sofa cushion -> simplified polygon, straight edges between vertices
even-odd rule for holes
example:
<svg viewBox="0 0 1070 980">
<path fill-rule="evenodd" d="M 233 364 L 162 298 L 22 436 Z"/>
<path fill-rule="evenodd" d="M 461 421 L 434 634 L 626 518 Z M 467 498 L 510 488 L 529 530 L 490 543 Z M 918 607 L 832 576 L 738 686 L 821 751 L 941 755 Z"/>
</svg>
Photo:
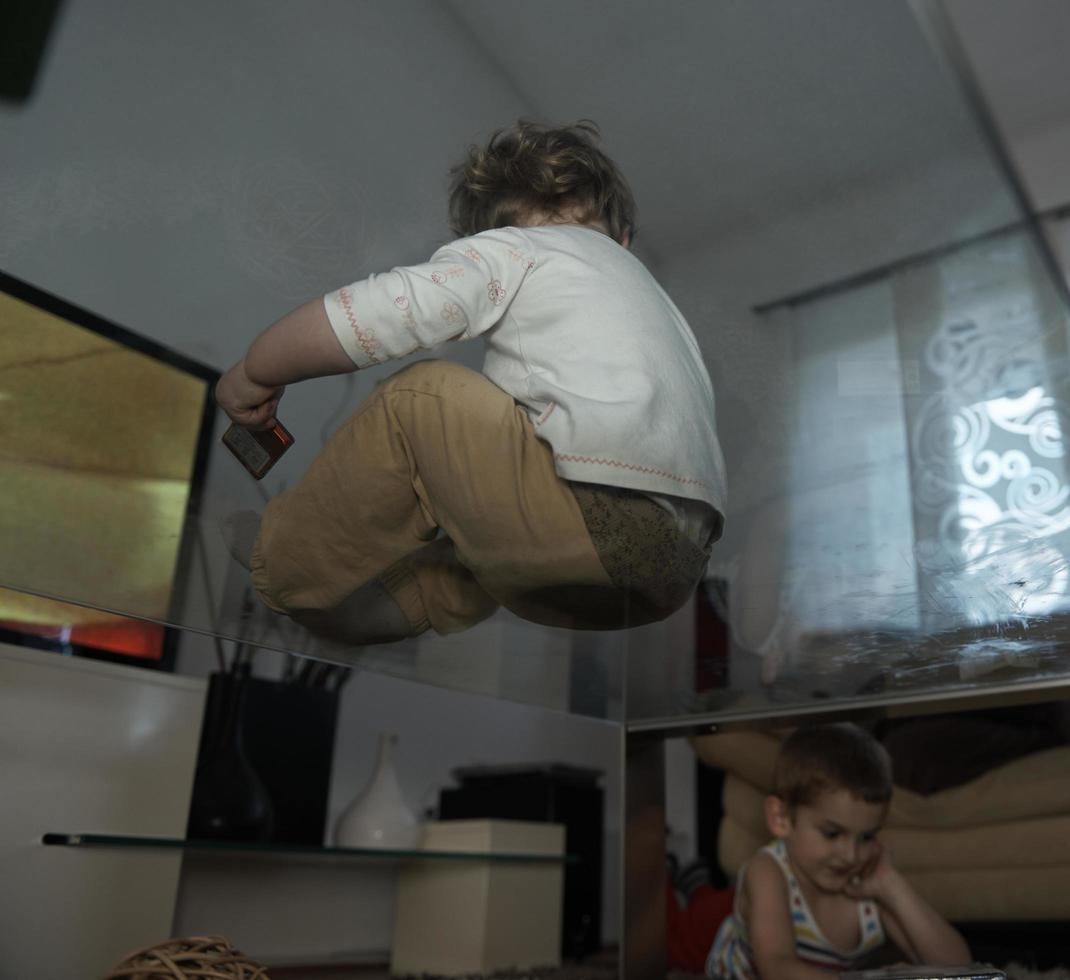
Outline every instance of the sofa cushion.
<svg viewBox="0 0 1070 980">
<path fill-rule="evenodd" d="M 876 734 L 892 758 L 896 784 L 920 794 L 927 795 L 968 782 L 990 770 L 1018 758 L 1066 744 L 1068 740 L 1067 722 L 1070 718 L 1070 704 L 1048 703 L 998 707 L 973 711 L 888 719 L 877 725 Z"/>
<path fill-rule="evenodd" d="M 1018 758 L 992 769 L 967 783 L 926 796 L 896 786 L 888 819 L 888 827 L 952 828 L 1004 822 L 1070 813 L 1070 746 L 1064 745 Z M 739 775 L 764 795 L 771 790 L 774 766 L 780 737 L 762 732 L 732 732 L 691 738 L 693 747 L 702 762 Z"/>
<path fill-rule="evenodd" d="M 1027 862 L 1018 866 L 1010 863 L 1006 845 L 985 857 L 983 867 L 942 866 L 946 863 L 960 865 L 968 856 L 967 851 L 955 852 L 955 834 L 944 831 L 927 831 L 907 848 L 893 831 L 886 834 L 896 853 L 896 861 L 905 876 L 942 915 L 954 921 L 1009 921 L 1070 919 L 1070 863 L 1063 848 L 1061 858 L 1049 851 L 1047 863 L 1039 846 Z M 759 835 L 727 814 L 719 828 L 718 855 L 722 869 L 731 876 L 767 841 L 767 835 Z M 1038 827 L 1030 822 L 983 830 L 1002 840 L 1016 839 L 1013 849 L 1020 854 L 1034 839 Z M 1067 833 L 1068 820 L 1064 817 L 1043 829 L 1044 838 Z M 930 845 L 943 850 L 939 865 L 925 861 L 926 835 Z M 900 850 L 907 859 L 923 861 L 922 866 L 908 866 L 900 857 Z M 1009 863 L 996 867 L 989 866 L 1006 858 Z M 933 835 L 938 835 L 943 839 L 933 842 Z"/>
<path fill-rule="evenodd" d="M 692 736 L 689 741 L 698 758 L 707 765 L 732 773 L 736 773 L 752 785 L 766 791 L 772 787 L 775 762 L 778 754 L 781 736 L 763 731 L 736 731 L 719 734 Z"/>
<path fill-rule="evenodd" d="M 1005 822 L 1070 813 L 1070 746 L 1061 746 L 1016 759 L 989 771 L 967 783 L 926 796 L 896 787 L 889 816 L 889 826 L 962 827 Z"/>
<path fill-rule="evenodd" d="M 1041 868 L 914 871 L 907 876 L 916 889 L 947 919 L 957 922 L 980 921 L 1038 921 L 1070 919 L 1070 865 Z"/>
<path fill-rule="evenodd" d="M 1060 746 L 1009 761 L 964 784 L 925 796 L 896 786 L 883 839 L 892 847 L 897 865 L 921 893 L 947 918 L 957 921 L 1070 919 L 1070 746 Z M 719 830 L 718 857 L 723 871 L 733 875 L 768 839 L 762 804 L 771 786 L 781 733 L 737 732 L 691 738 L 694 749 L 703 762 L 726 771 L 722 795 L 724 813 Z"/>
<path fill-rule="evenodd" d="M 1070 865 L 1070 813 L 1033 819 L 953 828 L 886 827 L 880 837 L 892 847 L 896 864 L 904 870 L 910 868 L 1041 867 L 1053 864 Z M 729 775 L 726 779 L 722 798 L 724 810 L 722 826 L 729 825 L 732 847 L 742 847 L 742 853 L 733 850 L 731 867 L 725 866 L 724 854 L 720 855 L 726 871 L 735 872 L 742 861 L 767 842 L 770 836 L 765 824 L 762 806 L 764 794 L 737 777 Z"/>
</svg>

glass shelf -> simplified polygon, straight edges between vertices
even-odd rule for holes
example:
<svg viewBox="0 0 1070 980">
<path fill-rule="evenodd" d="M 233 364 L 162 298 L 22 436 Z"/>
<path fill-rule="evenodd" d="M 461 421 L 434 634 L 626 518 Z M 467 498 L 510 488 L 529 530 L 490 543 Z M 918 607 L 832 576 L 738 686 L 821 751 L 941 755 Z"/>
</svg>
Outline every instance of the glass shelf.
<svg viewBox="0 0 1070 980">
<path fill-rule="evenodd" d="M 576 863 L 579 859 L 573 855 L 554 855 L 527 853 L 493 853 L 462 851 L 437 851 L 417 849 L 352 848 L 270 843 L 186 839 L 98 834 L 71 834 L 48 832 L 41 837 L 42 845 L 88 848 L 148 849 L 241 854 L 292 855 L 319 858 L 369 859 L 382 860 L 436 860 L 505 863 L 566 864 Z"/>
<path fill-rule="evenodd" d="M 286 419 L 298 441 L 260 484 L 218 445 L 224 420 L 216 412 L 195 494 L 172 430 L 183 387 L 166 371 L 154 382 L 135 364 L 127 380 L 152 388 L 155 427 L 131 436 L 132 413 L 94 409 L 89 385 L 100 350 L 88 346 L 85 358 L 44 357 L 35 347 L 52 321 L 37 318 L 3 370 L 7 437 L 0 507 L 0 585 L 12 598 L 0 619 L 51 615 L 56 600 L 66 609 L 60 632 L 119 616 L 169 626 L 180 632 L 180 656 L 213 662 L 233 645 L 274 651 L 647 730 L 681 730 L 716 723 L 1030 691 L 1064 695 L 1070 682 L 1070 350 L 1065 290 L 1015 186 L 950 65 L 930 46 L 909 5 L 869 6 L 838 4 L 834 31 L 791 17 L 776 5 L 739 5 L 729 37 L 789 37 L 790 63 L 733 62 L 733 78 L 750 100 L 737 132 L 719 132 L 714 148 L 697 138 L 679 153 L 745 152 L 755 163 L 755 186 L 729 187 L 731 208 L 710 223 L 739 228 L 707 255 L 688 245 L 659 266 L 636 245 L 671 295 L 688 295 L 694 310 L 726 310 L 714 328 L 695 320 L 709 356 L 729 477 L 729 513 L 696 601 L 665 623 L 612 634 L 535 627 L 502 611 L 466 633 L 349 649 L 320 640 L 251 598 L 247 575 L 228 555 L 217 527 L 233 511 L 254 509 L 301 477 L 320 444 L 318 426 L 297 414 Z M 286 396 L 309 410 L 333 384 L 353 408 L 385 374 L 375 369 Z M 813 212 L 781 214 L 766 192 L 775 186 L 796 202 L 804 189 Z M 111 434 L 117 450 L 103 466 L 92 440 Z M 38 502 L 63 519 L 34 519 Z M 139 449 L 137 471 L 127 469 L 130 443 Z M 688 291 L 709 278 L 711 299 Z M 209 383 L 186 398 L 194 412 Z M 687 76 L 696 94 L 709 79 Z M 88 516 L 97 502 L 109 519 Z"/>
</svg>

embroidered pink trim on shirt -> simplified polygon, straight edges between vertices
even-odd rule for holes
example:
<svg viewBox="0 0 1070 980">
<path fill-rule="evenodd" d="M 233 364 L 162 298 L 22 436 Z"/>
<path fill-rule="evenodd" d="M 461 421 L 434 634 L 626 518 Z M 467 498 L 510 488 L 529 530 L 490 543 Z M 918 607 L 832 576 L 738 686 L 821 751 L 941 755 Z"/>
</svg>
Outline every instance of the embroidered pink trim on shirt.
<svg viewBox="0 0 1070 980">
<path fill-rule="evenodd" d="M 705 481 L 692 478 L 686 478 L 660 469 L 614 460 L 610 460 L 572 454 L 556 453 L 554 458 L 566 462 L 572 462 L 604 465 L 657 476 L 669 479 L 682 485 L 691 485 L 706 486 Z"/>
<path fill-rule="evenodd" d="M 402 295 L 395 298 L 394 301 L 395 306 L 404 311 L 409 309 L 410 302 L 407 296 Z"/>
<path fill-rule="evenodd" d="M 482 261 L 482 257 L 478 251 L 473 247 L 469 247 L 464 250 L 464 255 L 477 264 Z"/>
<path fill-rule="evenodd" d="M 555 402 L 550 405 L 539 418 L 535 419 L 534 426 L 536 427 L 540 426 L 546 422 L 547 420 L 557 408 L 557 403 Z"/>
<path fill-rule="evenodd" d="M 454 265 L 447 268 L 445 272 L 437 271 L 431 273 L 430 276 L 431 281 L 439 285 L 443 284 L 449 279 L 461 278 L 465 275 L 465 271 L 463 267 Z"/>
<path fill-rule="evenodd" d="M 535 267 L 535 261 L 515 248 L 509 248 L 508 253 L 509 257 L 515 262 L 522 265 L 529 270 Z"/>
<path fill-rule="evenodd" d="M 376 339 L 374 331 L 362 328 L 358 322 L 352 307 L 352 298 L 348 288 L 344 287 L 338 291 L 340 304 L 361 348 L 372 363 L 380 363 L 374 352 L 380 349 L 382 345 L 380 341 Z"/>
<path fill-rule="evenodd" d="M 447 302 L 442 308 L 441 313 L 442 318 L 448 323 L 453 324 L 458 324 L 466 321 L 465 313 L 459 305 Z"/>
<path fill-rule="evenodd" d="M 487 289 L 488 297 L 495 306 L 500 305 L 504 300 L 506 296 L 506 292 L 499 280 L 494 280 L 488 283 Z"/>
</svg>

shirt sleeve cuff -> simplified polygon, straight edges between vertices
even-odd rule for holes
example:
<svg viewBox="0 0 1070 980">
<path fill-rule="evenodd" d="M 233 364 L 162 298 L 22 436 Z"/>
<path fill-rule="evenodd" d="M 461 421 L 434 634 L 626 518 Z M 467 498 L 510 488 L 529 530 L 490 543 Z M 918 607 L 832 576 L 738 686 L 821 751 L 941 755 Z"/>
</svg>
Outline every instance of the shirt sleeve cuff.
<svg viewBox="0 0 1070 980">
<path fill-rule="evenodd" d="M 343 349 L 358 368 L 364 368 L 381 363 L 388 358 L 382 353 L 382 343 L 376 336 L 375 330 L 361 322 L 357 314 L 357 297 L 364 283 L 358 282 L 326 294 L 323 299 L 326 314 L 333 330 Z"/>
</svg>

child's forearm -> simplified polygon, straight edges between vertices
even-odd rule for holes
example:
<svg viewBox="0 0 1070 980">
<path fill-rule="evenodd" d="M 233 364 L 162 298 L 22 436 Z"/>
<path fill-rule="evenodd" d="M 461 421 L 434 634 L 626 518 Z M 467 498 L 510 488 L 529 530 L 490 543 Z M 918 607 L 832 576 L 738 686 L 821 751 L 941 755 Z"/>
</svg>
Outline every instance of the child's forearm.
<svg viewBox="0 0 1070 980">
<path fill-rule="evenodd" d="M 342 348 L 331 327 L 321 300 L 314 300 L 289 313 L 266 330 L 251 345 L 245 357 L 227 371 L 216 385 L 216 401 L 233 422 L 257 429 L 274 425 L 276 408 L 284 387 L 288 384 L 305 379 L 354 371 L 355 365 Z"/>
<path fill-rule="evenodd" d="M 931 965 L 957 966 L 971 964 L 972 957 L 968 946 L 962 936 L 927 902 L 919 895 L 901 875 L 897 874 L 880 900 L 883 907 L 894 917 L 910 943 L 920 962 Z"/>
<path fill-rule="evenodd" d="M 250 381 L 267 388 L 276 388 L 306 379 L 350 372 L 357 368 L 342 348 L 329 322 L 322 299 L 315 299 L 304 304 L 277 321 L 254 340 L 244 359 L 244 373 Z"/>
</svg>

